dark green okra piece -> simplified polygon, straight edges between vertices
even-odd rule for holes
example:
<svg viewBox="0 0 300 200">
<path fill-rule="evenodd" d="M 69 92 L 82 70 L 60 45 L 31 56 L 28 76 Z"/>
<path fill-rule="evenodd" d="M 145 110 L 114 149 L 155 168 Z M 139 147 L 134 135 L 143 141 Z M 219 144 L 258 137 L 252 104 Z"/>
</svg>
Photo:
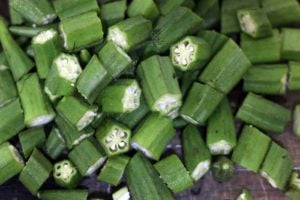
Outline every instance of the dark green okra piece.
<svg viewBox="0 0 300 200">
<path fill-rule="evenodd" d="M 58 158 L 67 147 L 66 146 L 65 141 L 62 135 L 58 129 L 59 128 L 53 127 L 50 133 L 47 138 L 45 145 L 45 151 L 48 156 L 54 160 Z"/>
<path fill-rule="evenodd" d="M 110 26 L 123 20 L 125 17 L 127 6 L 127 0 L 117 0 L 119 1 L 115 1 L 104 3 L 106 4 L 101 5 L 101 9 L 100 16 L 101 14 L 101 19 L 106 26 Z"/>
<path fill-rule="evenodd" d="M 173 120 L 173 126 L 175 129 L 180 128 L 182 128 L 188 125 L 189 123 L 181 117 L 180 116 L 176 118 Z"/>
<path fill-rule="evenodd" d="M 89 63 L 90 59 L 91 61 L 92 56 L 88 49 L 82 49 L 81 51 L 80 49 L 79 55 L 80 61 L 85 64 Z"/>
<path fill-rule="evenodd" d="M 154 21 L 159 17 L 160 13 L 160 12 L 156 3 L 154 0 L 133 0 L 129 5 L 127 11 L 128 16 L 131 17 L 139 16 L 140 15 L 147 19 Z"/>
<path fill-rule="evenodd" d="M 28 26 L 24 25 L 16 26 L 11 26 L 10 25 L 9 30 L 13 35 L 20 36 L 24 36 L 24 38 L 31 38 L 37 35 L 41 32 L 46 31 L 50 29 L 57 29 L 57 24 L 53 23 L 55 24 L 46 25 L 42 26 Z"/>
<path fill-rule="evenodd" d="M 9 5 L 9 9 L 8 7 L 9 11 L 8 10 L 9 14 L 9 18 L 12 25 L 19 25 L 24 23 L 24 20 L 21 14 L 17 12 L 14 8 L 13 9 L 11 5 L 10 7 L 10 3 L 8 3 Z M 10 1 L 12 0 L 8 0 Z"/>
<path fill-rule="evenodd" d="M 17 91 L 16 86 L 11 73 L 9 69 L 6 64 L 1 64 L 1 60 L 0 63 L 0 107 L 2 107 L 16 99 L 18 94 L 17 95 Z"/>
<path fill-rule="evenodd" d="M 281 31 L 282 39 L 281 54 L 281 58 L 286 60 L 293 61 L 300 61 L 300 50 L 299 45 L 300 47 L 300 41 L 299 43 L 298 39 L 300 36 L 300 29 L 292 28 L 283 28 Z"/>
<path fill-rule="evenodd" d="M 214 27 L 220 20 L 220 4 L 218 0 L 200 0 L 202 1 L 197 1 L 196 8 L 195 6 L 195 11 L 199 16 L 203 18 L 204 21 L 203 22 L 200 26 L 202 30 L 205 29 L 209 29 Z"/>
<path fill-rule="evenodd" d="M 289 69 L 289 73 L 288 86 L 287 84 L 288 90 L 299 90 L 300 88 L 300 62 L 297 62 L 291 61 L 288 63 Z"/>
<path fill-rule="evenodd" d="M 124 200 L 122 199 L 126 200 L 129 200 L 130 198 L 130 194 L 128 189 L 125 185 L 125 187 L 123 187 L 117 191 L 112 194 L 112 199 L 115 200 Z"/>
<path fill-rule="evenodd" d="M 237 198 L 235 199 L 238 200 L 253 200 L 253 196 L 252 195 L 247 188 L 244 188 Z"/>
<path fill-rule="evenodd" d="M 226 182 L 230 180 L 234 175 L 235 171 L 235 167 L 233 161 L 232 161 L 228 158 L 225 156 L 220 156 L 216 158 L 216 159 L 212 164 L 212 175 L 215 181 L 216 180 L 218 182 Z"/>
<path fill-rule="evenodd" d="M 88 190 L 84 189 L 63 190 L 62 190 L 55 189 L 53 190 L 45 190 L 39 191 L 37 195 L 39 199 L 44 200 L 64 200 L 68 199 L 77 200 L 87 200 L 88 198 Z"/>
</svg>

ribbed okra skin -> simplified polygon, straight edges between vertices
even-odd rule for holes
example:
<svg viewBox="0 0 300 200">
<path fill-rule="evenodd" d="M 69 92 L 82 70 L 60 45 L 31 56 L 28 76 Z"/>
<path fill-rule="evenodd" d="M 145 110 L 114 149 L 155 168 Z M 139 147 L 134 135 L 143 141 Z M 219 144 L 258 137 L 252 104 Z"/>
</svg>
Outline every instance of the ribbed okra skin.
<svg viewBox="0 0 300 200">
<path fill-rule="evenodd" d="M 131 144 L 132 148 L 141 151 L 145 155 L 151 159 L 158 160 L 165 149 L 167 145 L 175 135 L 175 130 L 173 127 L 172 120 L 163 116 L 161 116 L 157 113 L 152 113 L 147 116 L 145 120 L 139 127 L 136 131 L 131 140 Z"/>
<path fill-rule="evenodd" d="M 286 93 L 288 77 L 288 66 L 285 64 L 270 64 L 268 65 L 258 65 L 250 67 L 244 76 L 243 80 L 243 90 L 247 92 L 252 92 L 260 94 L 273 95 L 283 95 Z"/>
<path fill-rule="evenodd" d="M 99 175 L 98 176 L 98 180 L 103 181 L 109 184 L 116 186 L 120 183 L 127 165 L 130 159 L 128 156 L 120 155 L 121 156 L 116 156 L 109 158 L 108 159 L 101 170 Z"/>
<path fill-rule="evenodd" d="M 101 15 L 101 19 L 104 25 L 109 26 L 110 26 L 124 19 L 125 17 L 127 6 L 127 0 L 120 0 L 118 1 L 114 1 L 106 3 L 101 6 L 101 10 L 100 15 Z"/>
<path fill-rule="evenodd" d="M 293 161 L 288 151 L 280 146 L 274 142 L 272 142 L 269 150 L 264 161 L 260 170 L 260 174 L 268 180 L 268 181 L 273 187 L 278 188 L 282 190 L 285 189 L 286 185 L 288 182 L 293 169 L 294 165 Z"/>
<path fill-rule="evenodd" d="M 229 102 L 227 98 L 225 98 L 216 109 L 213 114 L 212 114 L 208 120 L 206 143 L 212 155 L 228 155 L 231 151 L 236 145 L 236 133 L 233 115 Z"/>
<path fill-rule="evenodd" d="M 220 8 L 219 1 L 217 0 L 201 0 L 196 3 L 195 11 L 199 16 L 203 18 L 204 21 L 203 22 L 200 26 L 202 30 L 204 29 L 208 29 L 214 27 L 220 20 Z"/>
<path fill-rule="evenodd" d="M 57 159 L 66 148 L 65 140 L 64 139 L 59 130 L 55 127 L 53 127 L 50 133 L 47 138 L 45 145 L 45 151 L 48 156 L 54 160 Z"/>
<path fill-rule="evenodd" d="M 167 187 L 162 181 L 152 165 L 146 158 L 139 153 L 136 153 L 130 160 L 127 166 L 125 171 L 125 175 L 130 193 L 133 200 L 169 200 L 173 199 L 171 192 L 169 191 Z"/>
<path fill-rule="evenodd" d="M 51 190 L 45 190 L 39 191 L 37 195 L 39 199 L 44 200 L 64 200 L 68 199 L 77 200 L 87 200 L 88 196 L 88 190 L 84 189 L 63 190 L 62 190 L 55 189 Z"/>
<path fill-rule="evenodd" d="M 219 182 L 224 182 L 228 181 L 233 177 L 235 172 L 235 168 L 234 164 L 230 159 L 225 156 L 219 156 L 213 163 L 211 168 L 213 179 Z"/>
<path fill-rule="evenodd" d="M 199 81 L 206 83 L 210 85 L 214 88 L 226 94 L 231 91 L 234 86 L 238 83 L 244 74 L 251 65 L 249 60 L 244 53 L 240 48 L 233 40 L 229 39 L 224 45 L 221 50 L 217 53 L 204 70 L 199 77 Z"/>
<path fill-rule="evenodd" d="M 28 190 L 35 196 L 40 188 L 48 178 L 52 170 L 52 165 L 42 153 L 37 149 L 35 149 L 31 155 L 25 166 L 20 174 L 19 179 Z"/>
<path fill-rule="evenodd" d="M 281 56 L 284 59 L 292 61 L 300 61 L 300 43 L 298 40 L 298 39 L 300 36 L 300 29 L 292 28 L 283 28 L 281 31 L 282 37 Z M 299 11 L 300 13 L 300 9 L 299 7 Z"/>
<path fill-rule="evenodd" d="M 127 11 L 128 16 L 131 17 L 139 16 L 140 15 L 147 19 L 154 21 L 159 17 L 160 13 L 160 12 L 156 3 L 154 0 L 133 0 L 129 5 Z"/>
<path fill-rule="evenodd" d="M 46 25 L 40 26 L 30 26 L 26 25 L 12 26 L 9 27 L 9 30 L 13 35 L 23 37 L 27 39 L 34 37 L 40 33 L 41 32 L 46 31 L 50 29 L 57 29 L 57 24 L 55 23 L 53 24 Z"/>
<path fill-rule="evenodd" d="M 241 36 L 241 43 L 240 41 L 241 48 L 253 65 L 254 64 L 264 64 L 268 63 L 279 62 L 281 58 L 281 40 L 280 36 L 279 31 L 278 29 L 273 29 L 272 34 L 272 36 L 266 38 L 254 39 L 247 35 L 242 33 Z"/>
<path fill-rule="evenodd" d="M 275 103 L 260 96 L 252 93 L 248 93 L 248 94 L 244 101 L 242 105 L 239 109 L 237 113 L 237 118 L 247 123 L 267 131 L 271 131 L 277 133 L 282 133 L 287 123 L 291 118 L 291 114 L 289 110 L 276 103 Z"/>
<path fill-rule="evenodd" d="M 202 38 L 210 45 L 211 49 L 211 58 L 224 46 L 229 39 L 228 36 L 225 35 L 217 32 L 215 31 L 210 30 L 206 30 L 204 31 L 200 31 L 197 35 Z"/>
<path fill-rule="evenodd" d="M 178 110 L 182 103 L 182 96 L 180 91 L 178 82 L 176 78 L 175 73 L 173 66 L 169 57 L 163 57 L 155 55 L 141 62 L 137 70 L 138 77 L 140 78 L 142 89 L 146 100 L 151 110 L 155 112 L 155 111 L 172 118 L 176 117 L 178 114 Z"/>
<path fill-rule="evenodd" d="M 79 57 L 81 62 L 85 64 L 89 63 L 90 59 L 91 61 L 92 56 L 88 49 L 81 49 L 79 53 Z"/>
<path fill-rule="evenodd" d="M 300 136 L 300 105 L 296 105 L 293 112 L 293 133 L 298 136 Z"/>
<path fill-rule="evenodd" d="M 211 162 L 211 156 L 210 152 L 202 138 L 201 134 L 195 125 L 188 125 L 184 130 L 182 136 L 183 155 L 184 159 L 184 163 L 192 178 L 195 182 L 199 180 L 202 177 L 209 171 Z"/>
<path fill-rule="evenodd" d="M 129 200 L 130 198 L 130 194 L 128 189 L 125 185 L 125 187 L 123 187 L 117 191 L 112 194 L 112 199 L 115 200 L 124 200 L 122 199 L 126 200 Z"/>
<path fill-rule="evenodd" d="M 236 163 L 247 169 L 248 169 L 254 172 L 258 172 L 268 151 L 269 147 L 271 143 L 271 139 L 253 126 L 247 126 L 249 125 L 243 127 L 243 129 L 238 141 L 237 145 L 234 150 L 232 156 L 232 160 Z"/>
<path fill-rule="evenodd" d="M 17 98 L 17 90 L 11 73 L 9 69 L 6 65 L 0 63 L 0 108 L 11 102 Z"/>
<path fill-rule="evenodd" d="M 244 188 L 237 198 L 235 199 L 238 200 L 253 200 L 253 196 L 252 195 L 249 191 L 248 189 Z"/>
<path fill-rule="evenodd" d="M 23 159 L 15 147 L 10 144 L 11 143 L 6 142 L 0 145 L 0 158 L 1 156 L 0 163 L 0 172 L 1 170 L 0 177 L 0 185 L 1 185 L 11 178 L 17 174 L 22 170 L 24 166 Z"/>
<path fill-rule="evenodd" d="M 177 155 L 173 154 L 161 160 L 154 165 L 154 167 L 157 171 L 162 179 L 167 185 L 174 193 L 178 193 L 183 191 L 193 186 L 193 181 L 189 173 Z"/>
<path fill-rule="evenodd" d="M 299 90 L 300 88 L 300 62 L 297 62 L 291 61 L 288 63 L 289 69 L 289 73 L 288 86 L 287 84 L 288 89 L 293 91 L 294 90 Z"/>
<path fill-rule="evenodd" d="M 12 25 L 18 25 L 24 23 L 24 20 L 21 14 L 20 14 L 13 8 L 11 8 L 13 7 L 9 5 L 9 15 L 10 21 Z M 10 1 L 12 0 L 8 0 Z"/>
<path fill-rule="evenodd" d="M 167 15 L 169 13 L 173 10 L 177 8 L 182 5 L 185 1 L 186 0 L 158 0 L 160 1 L 156 1 L 161 14 L 163 15 Z"/>
</svg>

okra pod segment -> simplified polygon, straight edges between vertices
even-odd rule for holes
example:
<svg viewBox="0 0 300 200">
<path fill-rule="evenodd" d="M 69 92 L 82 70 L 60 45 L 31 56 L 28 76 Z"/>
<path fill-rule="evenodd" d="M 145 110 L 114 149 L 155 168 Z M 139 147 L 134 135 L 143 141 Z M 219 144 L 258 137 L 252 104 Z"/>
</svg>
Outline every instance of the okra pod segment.
<svg viewBox="0 0 300 200">
<path fill-rule="evenodd" d="M 300 136 L 300 105 L 296 105 L 293 112 L 293 133 L 298 136 Z"/>
<path fill-rule="evenodd" d="M 58 129 L 59 128 L 53 127 L 50 133 L 47 138 L 45 145 L 45 151 L 48 156 L 54 160 L 57 159 L 66 148 L 66 146 L 65 141 L 63 137 Z"/>
<path fill-rule="evenodd" d="M 288 197 L 292 200 L 298 200 L 300 197 L 300 184 L 299 184 L 300 182 L 299 173 L 294 171 L 293 173 L 292 171 L 292 174 L 290 178 L 289 183 L 287 187 L 287 191 L 285 193 L 287 196 Z"/>
<path fill-rule="evenodd" d="M 196 3 L 195 12 L 196 13 L 203 18 L 204 22 L 200 25 L 201 29 L 200 27 L 201 30 L 205 29 L 209 29 L 214 27 L 220 20 L 220 8 L 219 1 L 217 0 L 203 0 Z"/>
<path fill-rule="evenodd" d="M 64 200 L 68 199 L 79 200 L 87 200 L 88 196 L 88 190 L 84 189 L 63 190 L 62 190 L 55 189 L 53 190 L 45 190 L 39 191 L 37 195 L 39 199 L 44 200 Z"/>
<path fill-rule="evenodd" d="M 125 17 L 126 12 L 127 8 L 127 1 L 125 0 L 121 0 L 117 1 L 114 1 L 108 2 L 102 5 L 101 7 L 101 11 L 100 13 L 103 24 L 107 26 L 110 26 L 123 20 Z"/>
<path fill-rule="evenodd" d="M 159 17 L 160 13 L 160 12 L 156 3 L 154 0 L 133 0 L 129 5 L 127 11 L 128 16 L 131 17 L 139 16 L 140 15 L 149 20 L 154 21 Z"/>
<path fill-rule="evenodd" d="M 130 195 L 129 191 L 127 187 L 122 187 L 122 188 L 112 194 L 112 199 L 115 200 L 130 200 Z"/>
<path fill-rule="evenodd" d="M 174 9 L 175 9 L 180 6 L 186 1 L 184 0 L 162 0 L 160 1 L 156 1 L 161 14 L 164 15 L 165 15 L 169 13 Z"/>
<path fill-rule="evenodd" d="M 0 108 L 11 102 L 17 98 L 17 91 L 16 86 L 10 71 L 6 64 L 1 64 L 1 60 L 0 63 L 0 86 L 1 84 L 0 91 Z"/>
<path fill-rule="evenodd" d="M 228 181 L 234 176 L 235 168 L 234 164 L 230 159 L 225 156 L 220 156 L 216 158 L 216 159 L 212 164 L 212 175 L 214 179 L 215 180 L 219 182 L 224 182 Z"/>
<path fill-rule="evenodd" d="M 281 55 L 282 59 L 284 59 L 294 61 L 300 61 L 300 52 L 299 45 L 300 47 L 300 42 L 298 42 L 298 38 L 300 37 L 300 29 L 292 28 L 283 28 L 281 31 L 282 38 Z M 299 12 L 300 14 L 300 10 L 299 8 Z"/>
<path fill-rule="evenodd" d="M 23 25 L 19 26 L 11 26 L 9 27 L 9 31 L 14 35 L 18 36 L 22 36 L 30 38 L 34 37 L 40 33 L 41 32 L 46 31 L 50 29 L 55 29 L 57 28 L 57 24 L 49 24 L 51 25 L 37 26 L 27 26 Z"/>
<path fill-rule="evenodd" d="M 289 67 L 289 73 L 288 86 L 287 84 L 288 89 L 293 91 L 294 90 L 299 90 L 300 88 L 300 62 L 289 61 L 291 62 L 288 63 Z"/>
<path fill-rule="evenodd" d="M 9 16 L 11 24 L 14 25 L 19 25 L 25 22 L 24 21 L 24 20 L 21 14 L 19 13 L 13 8 L 9 5 L 9 6 L 8 10 L 9 9 L 8 13 L 9 11 Z"/>
<path fill-rule="evenodd" d="M 249 191 L 248 189 L 244 188 L 237 198 L 235 199 L 238 200 L 253 200 L 253 196 L 252 195 Z"/>
</svg>

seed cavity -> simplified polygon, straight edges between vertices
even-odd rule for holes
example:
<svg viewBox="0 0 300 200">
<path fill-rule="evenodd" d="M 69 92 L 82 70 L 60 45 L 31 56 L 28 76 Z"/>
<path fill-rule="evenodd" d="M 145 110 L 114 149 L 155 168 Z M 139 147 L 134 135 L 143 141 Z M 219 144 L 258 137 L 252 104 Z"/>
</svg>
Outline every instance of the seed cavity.
<svg viewBox="0 0 300 200">
<path fill-rule="evenodd" d="M 174 59 L 175 63 L 179 65 L 183 65 L 181 66 L 186 67 L 193 61 L 195 54 L 195 49 L 193 45 L 188 41 L 184 41 L 175 46 L 175 48 L 173 52 L 175 54 Z"/>
<path fill-rule="evenodd" d="M 113 152 L 117 152 L 118 150 L 122 150 L 126 148 L 128 146 L 127 142 L 128 138 L 128 133 L 125 131 L 121 130 L 117 128 L 114 128 L 113 130 L 105 139 L 106 144 L 109 146 L 109 150 Z"/>
</svg>

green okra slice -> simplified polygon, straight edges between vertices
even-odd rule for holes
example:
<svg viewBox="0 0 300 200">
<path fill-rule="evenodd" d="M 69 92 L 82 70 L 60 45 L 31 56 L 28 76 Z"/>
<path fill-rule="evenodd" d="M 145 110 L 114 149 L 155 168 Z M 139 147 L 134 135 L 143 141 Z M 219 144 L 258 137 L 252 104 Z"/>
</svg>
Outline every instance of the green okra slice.
<svg viewBox="0 0 300 200">
<path fill-rule="evenodd" d="M 53 173 L 54 181 L 61 187 L 70 189 L 75 188 L 78 184 L 81 178 L 81 176 L 76 168 L 70 160 L 63 160 L 54 164 L 53 169 Z"/>
<path fill-rule="evenodd" d="M 40 188 L 48 178 L 49 177 L 52 170 L 52 165 L 48 160 L 38 149 L 34 149 L 34 150 L 31 155 L 25 166 L 20 174 L 19 179 L 22 184 L 35 196 Z"/>
<path fill-rule="evenodd" d="M 80 49 L 79 57 L 81 62 L 85 64 L 89 63 L 90 59 L 91 61 L 92 56 L 90 52 L 86 49 L 82 49 L 81 51 Z"/>
<path fill-rule="evenodd" d="M 50 70 L 53 60 L 59 55 L 61 51 L 60 44 L 60 39 L 58 33 L 55 29 L 50 29 L 41 32 L 35 36 L 32 40 L 32 47 L 34 52 L 34 56 L 36 64 L 38 74 L 41 79 L 45 79 L 47 76 Z"/>
<path fill-rule="evenodd" d="M 141 16 L 137 16 L 137 17 L 128 18 L 128 19 L 121 21 L 114 25 L 109 27 L 108 30 L 107 40 L 111 40 L 112 41 L 117 45 L 124 49 L 126 51 L 127 51 L 131 50 L 147 40 L 150 36 L 150 34 L 152 30 L 152 21 L 148 20 Z"/>
<path fill-rule="evenodd" d="M 225 95 L 217 90 L 208 85 L 195 82 L 194 82 L 191 88 L 188 93 L 186 98 L 181 108 L 180 112 L 180 116 L 184 119 L 190 123 L 197 125 L 204 125 L 209 117 L 212 115 L 214 111 L 222 100 L 223 99 Z"/>
<path fill-rule="evenodd" d="M 127 187 L 122 187 L 122 188 L 112 194 L 112 199 L 115 200 L 128 200 L 130 199 L 130 195 L 129 191 Z"/>
<path fill-rule="evenodd" d="M 212 155 L 228 155 L 236 145 L 236 133 L 233 115 L 229 102 L 227 98 L 225 98 L 216 109 L 213 114 L 212 114 L 208 120 L 206 143 Z"/>
<path fill-rule="evenodd" d="M 68 54 L 62 53 L 61 52 L 54 60 L 46 79 L 45 84 L 44 90 L 46 94 L 47 94 L 51 101 L 55 101 L 57 99 L 62 96 L 66 96 L 71 95 L 75 92 L 75 85 L 78 78 L 82 71 L 80 64 L 76 56 Z"/>
<path fill-rule="evenodd" d="M 17 91 L 16 86 L 11 73 L 8 67 L 4 64 L 0 64 L 0 108 L 11 102 L 17 98 Z"/>
<path fill-rule="evenodd" d="M 277 29 L 273 29 L 272 34 L 272 36 L 265 38 L 255 39 L 243 33 L 241 35 L 241 40 L 240 42 L 241 48 L 253 65 L 254 64 L 264 64 L 268 63 L 279 62 L 281 58 L 281 40 L 279 32 Z"/>
<path fill-rule="evenodd" d="M 34 64 L 31 60 L 21 48 L 13 38 L 10 34 L 6 26 L 4 19 L 0 16 L 0 41 L 2 45 L 6 59 L 9 65 L 9 67 L 16 82 L 18 80 L 27 73 L 33 68 Z"/>
<path fill-rule="evenodd" d="M 64 48 L 68 51 L 75 51 L 86 47 L 93 46 L 100 43 L 103 38 L 103 34 L 102 25 L 100 18 L 98 17 L 96 12 L 88 12 L 77 16 L 75 16 L 62 20 L 59 25 L 59 29 L 63 39 L 64 44 Z"/>
<path fill-rule="evenodd" d="M 291 175 L 294 165 L 293 161 L 288 151 L 280 146 L 274 142 L 272 142 L 268 152 L 260 170 L 260 174 L 267 179 L 270 184 L 275 188 L 278 188 L 282 190 L 285 189 Z"/>
<path fill-rule="evenodd" d="M 124 125 L 112 120 L 105 120 L 99 127 L 96 132 L 96 136 L 98 141 L 108 156 L 112 156 L 120 154 L 125 153 L 130 150 L 130 146 L 131 130 L 125 126 Z"/>
<path fill-rule="evenodd" d="M 175 135 L 175 130 L 173 126 L 172 120 L 163 116 L 161 116 L 157 113 L 152 113 L 147 116 L 145 120 L 139 127 L 136 131 L 131 140 L 131 147 L 141 152 L 148 157 L 155 160 L 159 160 L 160 156 L 164 151 L 167 145 Z"/>
<path fill-rule="evenodd" d="M 50 29 L 57 29 L 57 24 L 49 24 L 51 25 L 35 26 L 28 26 L 24 25 L 16 26 L 11 26 L 10 25 L 9 30 L 13 35 L 20 36 L 24 36 L 26 39 L 27 37 L 30 38 L 35 37 L 37 35 L 41 32 L 46 31 Z"/>
<path fill-rule="evenodd" d="M 45 190 L 39 191 L 37 195 L 39 199 L 44 200 L 64 200 L 68 199 L 77 200 L 87 200 L 88 198 L 88 190 L 84 189 L 80 189 L 64 190 L 52 189 L 54 190 Z"/>
<path fill-rule="evenodd" d="M 288 78 L 288 65 L 284 64 L 270 64 L 268 65 L 258 65 L 250 67 L 244 76 L 243 80 L 243 90 L 247 92 L 252 92 L 260 94 L 275 95 L 283 95 L 286 93 Z"/>
<path fill-rule="evenodd" d="M 220 156 L 216 158 L 216 159 L 212 164 L 212 175 L 215 181 L 216 180 L 218 182 L 224 182 L 228 181 L 233 177 L 235 172 L 235 168 L 234 164 L 230 159 L 225 156 Z"/>
<path fill-rule="evenodd" d="M 92 11 L 99 12 L 100 10 L 99 6 L 98 5 L 97 0 L 54 0 L 53 3 L 54 8 L 56 12 L 56 13 L 60 19 L 60 20 L 64 20 L 64 19 L 80 15 L 81 14 Z"/>
<path fill-rule="evenodd" d="M 226 94 L 230 92 L 233 88 L 242 78 L 244 74 L 251 65 L 251 63 L 247 57 L 237 44 L 233 40 L 229 39 L 224 45 L 220 51 L 215 55 L 204 70 L 199 77 L 199 81 L 210 85 L 214 88 Z"/>
<path fill-rule="evenodd" d="M 206 29 L 213 28 L 220 20 L 220 8 L 219 1 L 217 0 L 202 0 L 197 2 L 195 10 L 196 13 L 203 18 L 204 22 L 200 25 L 201 29 Z"/>
<path fill-rule="evenodd" d="M 100 172 L 97 179 L 101 181 L 105 182 L 114 186 L 116 186 L 120 183 L 127 165 L 130 159 L 128 156 L 120 155 L 119 156 L 115 156 L 107 159 L 107 160 Z"/>
<path fill-rule="evenodd" d="M 34 128 L 31 128 L 21 132 L 18 135 L 24 157 L 27 158 L 31 155 L 32 151 L 37 147 L 41 147 L 45 142 L 46 138 L 46 135 L 43 127 L 38 127 Z"/>
<path fill-rule="evenodd" d="M 27 21 L 34 24 L 39 25 L 49 24 L 50 23 L 56 19 L 56 14 L 51 4 L 52 3 L 47 0 L 10 0 L 9 2 L 9 6 L 16 11 Z"/>
<path fill-rule="evenodd" d="M 300 88 L 300 62 L 297 62 L 291 61 L 288 63 L 289 69 L 289 77 L 287 86 L 289 90 L 299 90 Z"/>
<path fill-rule="evenodd" d="M 246 9 L 241 9 L 237 11 L 237 17 L 239 22 L 240 28 L 243 32 L 249 35 L 254 38 L 260 38 L 267 37 L 272 35 L 272 26 L 266 14 L 262 9 L 258 8 L 244 8 Z"/>
<path fill-rule="evenodd" d="M 281 58 L 284 59 L 291 61 L 300 61 L 300 42 L 298 42 L 298 38 L 300 37 L 300 29 L 292 28 L 283 28 L 281 31 L 282 39 L 281 54 Z"/>
<path fill-rule="evenodd" d="M 24 166 L 24 162 L 23 159 L 17 150 L 14 146 L 7 142 L 0 144 L 0 158 L 1 156 L 0 163 L 0 171 L 1 169 L 0 178 L 0 185 L 1 185 L 17 174 L 22 170 Z"/>
<path fill-rule="evenodd" d="M 237 198 L 235 199 L 238 200 L 253 200 L 253 196 L 252 195 L 247 188 L 244 188 Z"/>
<path fill-rule="evenodd" d="M 101 9 L 100 16 L 101 14 L 101 19 L 106 26 L 110 26 L 123 20 L 125 17 L 127 6 L 127 1 L 125 0 L 117 0 L 119 1 L 114 1 L 106 3 L 102 5 L 101 4 Z"/>
<path fill-rule="evenodd" d="M 172 62 L 173 65 L 182 71 L 197 70 L 202 68 L 204 63 L 210 58 L 210 47 L 208 43 L 204 40 L 201 38 L 193 36 L 187 36 L 172 46 L 170 50 L 170 55 Z"/>
<path fill-rule="evenodd" d="M 267 131 L 271 131 L 275 133 L 282 133 L 286 125 L 291 119 L 291 112 L 287 109 L 280 105 L 276 103 L 266 99 L 258 95 L 252 93 L 248 93 L 248 94 L 244 101 L 242 105 L 239 109 L 237 113 L 237 118 L 247 123 Z"/>
<path fill-rule="evenodd" d="M 196 182 L 208 172 L 210 168 L 211 162 L 211 156 L 210 152 L 202 138 L 200 133 L 196 126 L 189 124 L 184 130 L 182 136 L 182 140 L 184 163 L 191 176 L 194 181 L 195 182 Z"/>
<path fill-rule="evenodd" d="M 167 184 L 168 188 L 170 188 L 172 192 L 177 193 L 184 191 L 187 189 L 191 188 L 193 185 L 193 180 L 185 167 L 177 155 L 173 154 L 161 160 L 154 165 L 154 167 L 157 171 L 164 182 Z"/>
<path fill-rule="evenodd" d="M 168 190 L 167 186 L 163 183 L 158 174 L 151 163 L 140 153 L 136 153 L 130 160 L 126 168 L 125 172 L 125 176 L 127 181 L 127 185 L 129 189 L 132 199 L 137 199 L 151 200 L 155 199 L 160 200 L 169 200 L 173 199 L 172 193 Z"/>
<path fill-rule="evenodd" d="M 149 20 L 154 21 L 159 17 L 160 13 L 160 12 L 156 3 L 154 0 L 133 0 L 129 5 L 127 9 L 127 13 L 129 17 L 133 17 L 138 16 L 140 15 Z"/>
<path fill-rule="evenodd" d="M 74 164 L 75 165 L 82 176 L 88 176 L 95 172 L 104 162 L 105 161 L 105 157 L 101 151 L 98 148 L 91 140 L 87 139 L 86 139 L 82 141 L 76 146 L 75 146 L 68 156 L 69 158 Z"/>
<path fill-rule="evenodd" d="M 243 129 L 238 141 L 237 145 L 234 150 L 231 159 L 236 163 L 247 169 L 248 169 L 254 172 L 258 172 L 263 162 L 263 161 L 271 143 L 271 139 L 253 126 L 247 126 L 249 125 L 243 127 Z"/>
<path fill-rule="evenodd" d="M 25 75 L 22 79 L 17 82 L 17 86 L 20 98 L 21 103 L 24 111 L 24 123 L 29 127 L 34 127 L 43 125 L 48 123 L 54 119 L 55 115 L 55 113 L 52 108 L 49 101 L 48 100 L 42 90 L 38 77 L 37 73 L 32 73 Z"/>
<path fill-rule="evenodd" d="M 118 81 L 106 87 L 101 93 L 101 101 L 102 111 L 106 113 L 126 113 L 131 112 L 137 109 L 140 105 L 141 91 L 140 87 L 138 83 L 135 79 L 119 79 Z"/>
<path fill-rule="evenodd" d="M 182 96 L 176 76 L 174 68 L 169 57 L 163 57 L 156 55 L 141 62 L 137 70 L 138 77 L 140 78 L 143 93 L 151 111 L 158 112 L 163 115 L 170 116 L 168 117 L 174 118 L 178 116 L 178 111 L 182 103 Z"/>
<path fill-rule="evenodd" d="M 64 139 L 62 135 L 58 129 L 59 128 L 53 127 L 50 133 L 47 138 L 45 145 L 45 151 L 48 156 L 54 160 L 58 158 L 66 148 L 66 144 Z"/>
</svg>

